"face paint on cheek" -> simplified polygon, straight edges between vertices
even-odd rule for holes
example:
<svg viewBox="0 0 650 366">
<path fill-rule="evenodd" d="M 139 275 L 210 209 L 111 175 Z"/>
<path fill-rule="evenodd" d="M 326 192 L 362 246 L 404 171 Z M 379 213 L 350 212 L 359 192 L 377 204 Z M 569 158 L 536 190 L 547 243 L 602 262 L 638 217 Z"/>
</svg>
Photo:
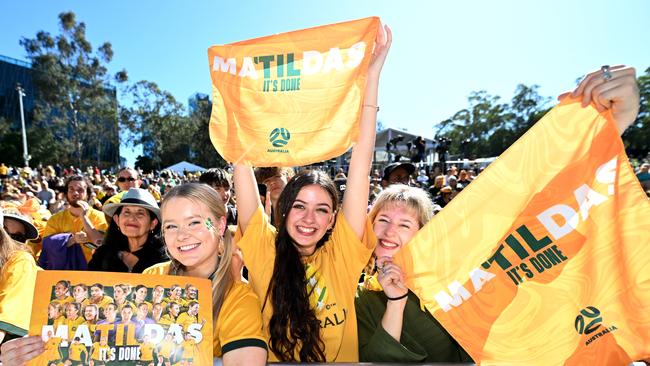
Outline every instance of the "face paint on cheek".
<svg viewBox="0 0 650 366">
<path fill-rule="evenodd" d="M 212 222 L 211 218 L 207 218 L 205 221 L 205 225 L 208 230 L 212 231 L 214 228 L 213 222 Z"/>
</svg>

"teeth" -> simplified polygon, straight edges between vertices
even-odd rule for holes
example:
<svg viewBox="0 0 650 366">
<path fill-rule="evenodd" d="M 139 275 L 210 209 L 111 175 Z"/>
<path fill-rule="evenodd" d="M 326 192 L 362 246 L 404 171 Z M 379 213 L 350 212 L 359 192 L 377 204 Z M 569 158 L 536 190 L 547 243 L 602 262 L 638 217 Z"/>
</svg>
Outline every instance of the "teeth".
<svg viewBox="0 0 650 366">
<path fill-rule="evenodd" d="M 298 226 L 297 228 L 299 232 L 304 233 L 312 233 L 316 231 L 316 229 L 314 228 L 309 228 Z"/>
<path fill-rule="evenodd" d="M 386 242 L 388 241 L 381 240 L 380 243 L 383 246 L 387 248 L 395 248 L 399 247 L 399 245 L 391 242 Z"/>
<path fill-rule="evenodd" d="M 187 245 L 179 247 L 179 251 L 187 251 L 195 248 L 199 246 L 199 244 L 189 244 L 191 245 Z"/>
</svg>

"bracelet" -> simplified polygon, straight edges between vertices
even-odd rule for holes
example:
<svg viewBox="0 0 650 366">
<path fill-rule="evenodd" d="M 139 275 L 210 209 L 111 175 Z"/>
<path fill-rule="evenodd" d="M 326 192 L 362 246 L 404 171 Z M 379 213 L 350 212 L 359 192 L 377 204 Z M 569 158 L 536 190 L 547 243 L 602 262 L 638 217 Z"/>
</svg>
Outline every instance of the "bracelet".
<svg viewBox="0 0 650 366">
<path fill-rule="evenodd" d="M 376 105 L 366 104 L 364 104 L 363 107 L 368 107 L 375 108 L 377 112 L 380 110 L 380 107 Z"/>
<path fill-rule="evenodd" d="M 407 297 L 408 296 L 408 292 L 403 295 L 397 297 L 393 297 L 393 298 L 387 296 L 387 299 L 390 301 L 395 301 L 403 299 Z"/>
</svg>

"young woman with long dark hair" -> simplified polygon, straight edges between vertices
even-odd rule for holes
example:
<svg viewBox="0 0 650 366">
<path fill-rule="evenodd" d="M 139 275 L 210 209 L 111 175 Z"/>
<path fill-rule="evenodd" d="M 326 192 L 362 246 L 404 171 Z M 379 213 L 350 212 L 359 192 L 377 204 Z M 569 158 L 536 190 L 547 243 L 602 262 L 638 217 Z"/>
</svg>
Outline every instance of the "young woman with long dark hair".
<svg viewBox="0 0 650 366">
<path fill-rule="evenodd" d="M 269 339 L 270 361 L 309 362 L 358 362 L 357 334 L 354 299 L 358 278 L 372 251 L 363 238 L 366 231 L 366 214 L 370 167 L 374 147 L 379 75 L 391 43 L 391 31 L 386 27 L 380 31 L 370 63 L 360 123 L 359 140 L 353 149 L 345 194 L 340 211 L 336 188 L 329 176 L 319 171 L 304 172 L 293 177 L 281 193 L 277 205 L 278 230 L 271 225 L 262 208 L 252 167 L 235 165 L 234 177 L 239 218 L 239 233 L 244 235 L 237 243 L 242 250 L 253 288 L 262 300 L 264 329 Z"/>
</svg>

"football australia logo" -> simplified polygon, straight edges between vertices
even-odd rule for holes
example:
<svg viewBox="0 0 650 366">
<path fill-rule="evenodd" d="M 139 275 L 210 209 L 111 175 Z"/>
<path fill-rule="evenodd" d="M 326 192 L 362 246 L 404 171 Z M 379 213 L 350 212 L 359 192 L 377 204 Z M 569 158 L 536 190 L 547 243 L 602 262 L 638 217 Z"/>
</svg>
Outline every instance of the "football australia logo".
<svg viewBox="0 0 650 366">
<path fill-rule="evenodd" d="M 587 335 L 595 331 L 601 326 L 602 320 L 599 309 L 592 306 L 589 306 L 579 312 L 581 313 L 576 317 L 575 322 L 575 328 L 578 333 Z"/>
<path fill-rule="evenodd" d="M 603 320 L 600 310 L 593 306 L 588 306 L 580 311 L 575 320 L 574 326 L 577 332 L 580 334 L 588 335 L 598 330 L 601 330 L 586 340 L 585 345 L 587 346 L 599 338 L 604 336 L 608 333 L 615 331 L 618 329 L 614 324 L 606 328 L 601 328 Z"/>
<path fill-rule="evenodd" d="M 284 148 L 288 143 L 291 137 L 290 133 L 287 129 L 283 128 L 274 128 L 271 132 L 269 136 L 269 141 L 274 148 L 266 150 L 269 152 L 282 153 L 288 153 L 289 151 Z"/>
</svg>

